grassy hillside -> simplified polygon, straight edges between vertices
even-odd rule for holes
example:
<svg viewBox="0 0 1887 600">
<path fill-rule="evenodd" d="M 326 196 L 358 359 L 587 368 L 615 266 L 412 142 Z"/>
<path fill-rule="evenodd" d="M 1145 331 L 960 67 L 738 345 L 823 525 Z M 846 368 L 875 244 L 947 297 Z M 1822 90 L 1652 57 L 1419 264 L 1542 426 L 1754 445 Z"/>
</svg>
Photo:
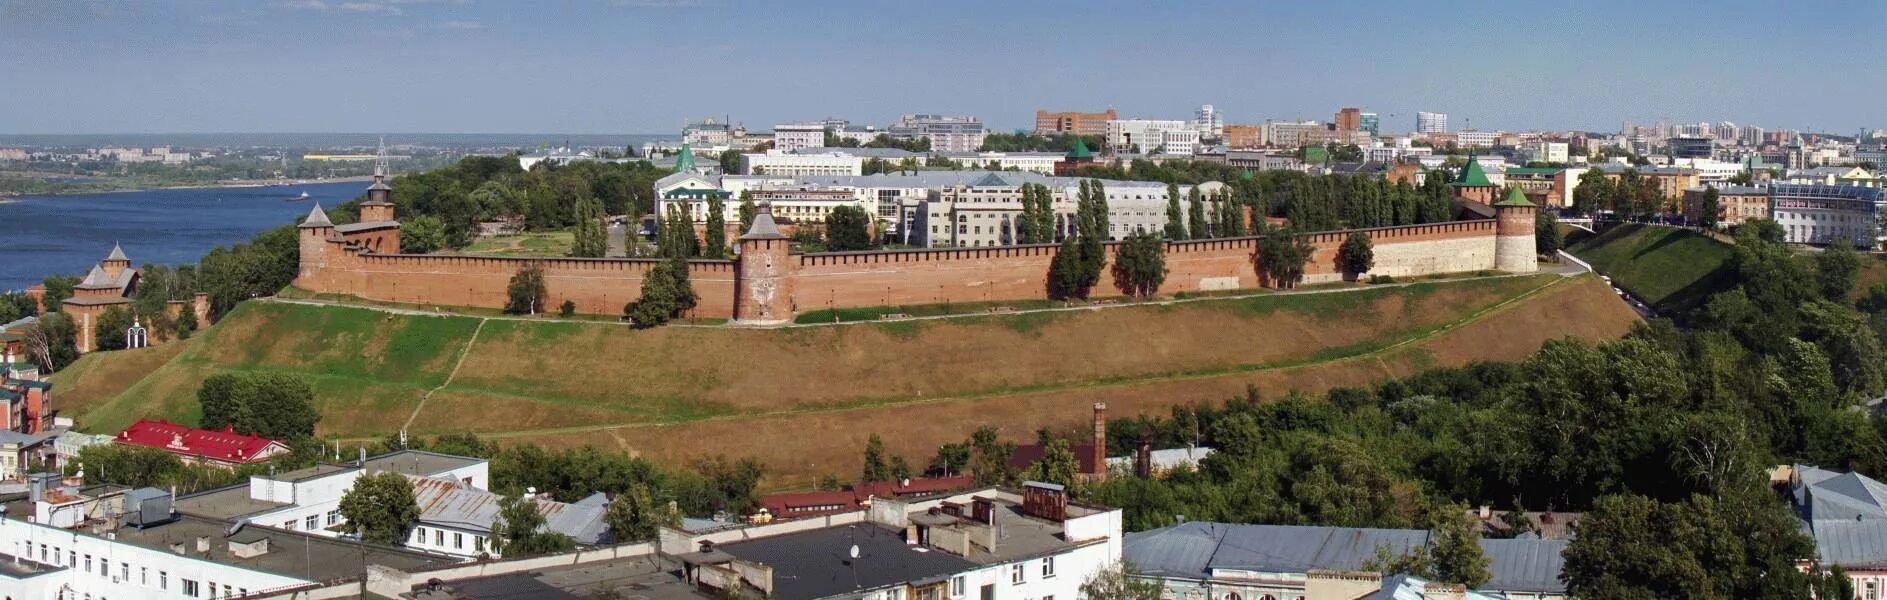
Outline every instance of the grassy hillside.
<svg viewBox="0 0 1887 600">
<path fill-rule="evenodd" d="M 1281 294 L 1114 308 L 784 329 L 672 328 L 638 331 L 612 324 L 393 314 L 369 309 L 267 302 L 247 302 L 199 338 L 168 350 L 173 358 L 127 352 L 96 355 L 62 375 L 60 404 L 87 430 L 110 431 L 144 415 L 195 421 L 195 388 L 202 377 L 225 371 L 276 371 L 303 374 L 316 386 L 323 436 L 373 438 L 397 431 L 410 417 L 415 433 L 466 431 L 542 443 L 603 443 L 678 461 L 709 452 L 762 456 L 784 477 L 813 477 L 858 452 L 847 435 L 804 435 L 825 429 L 905 435 L 893 446 L 920 445 L 964 437 L 974 424 L 997 420 L 1011 436 L 1025 437 L 1038 426 L 1080 419 L 1087 402 L 1104 398 L 1125 412 L 1228 397 L 1250 384 L 1275 389 L 1355 385 L 1433 365 L 1524 355 L 1545 339 L 1567 335 L 1614 337 L 1634 320 L 1597 280 L 1543 275 L 1373 288 L 1341 293 Z M 1550 300 L 1556 308 L 1463 341 L 1446 343 L 1496 317 L 1537 313 Z M 1593 299 L 1559 307 L 1571 292 Z"/>
<path fill-rule="evenodd" d="M 1670 227 L 1624 223 L 1595 236 L 1582 237 L 1567 250 L 1611 277 L 1618 286 L 1632 293 L 1662 312 L 1682 312 L 1697 305 L 1710 295 L 1727 287 L 1730 277 L 1728 261 L 1733 253 L 1733 247 L 1693 231 Z"/>
</svg>

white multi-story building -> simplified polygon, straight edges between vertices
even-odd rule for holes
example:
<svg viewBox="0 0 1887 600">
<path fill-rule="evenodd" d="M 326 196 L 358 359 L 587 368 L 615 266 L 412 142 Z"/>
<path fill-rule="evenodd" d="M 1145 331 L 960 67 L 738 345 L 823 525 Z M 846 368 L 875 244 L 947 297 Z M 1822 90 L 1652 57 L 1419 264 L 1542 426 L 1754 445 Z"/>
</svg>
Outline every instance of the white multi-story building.
<svg viewBox="0 0 1887 600">
<path fill-rule="evenodd" d="M 1193 124 L 1195 129 L 1199 131 L 1202 136 L 1214 139 L 1224 139 L 1224 120 L 1212 104 L 1203 104 L 1196 110 Z"/>
<path fill-rule="evenodd" d="M 1521 143 L 1520 150 L 1528 162 L 1536 161 L 1541 162 L 1564 163 L 1569 162 L 1569 144 L 1562 142 L 1536 141 Z"/>
<path fill-rule="evenodd" d="M 1065 160 L 1065 154 L 1053 152 L 991 152 L 945 153 L 935 153 L 934 156 L 950 160 L 965 167 L 995 170 L 1015 170 L 1045 174 L 1052 174 L 1056 163 Z"/>
<path fill-rule="evenodd" d="M 740 174 L 757 175 L 812 176 L 843 175 L 861 175 L 866 156 L 837 150 L 814 152 L 792 152 L 775 149 L 762 153 L 745 153 L 740 156 Z"/>
<path fill-rule="evenodd" d="M 1194 153 L 1199 143 L 1200 133 L 1193 123 L 1175 120 L 1123 119 L 1107 121 L 1107 142 L 1112 152 L 1127 153 L 1190 155 Z"/>
<path fill-rule="evenodd" d="M 930 150 L 937 152 L 973 152 L 980 149 L 986 134 L 984 126 L 976 116 L 948 116 L 928 114 L 905 114 L 886 131 L 893 139 L 908 140 L 926 138 L 930 139 Z"/>
<path fill-rule="evenodd" d="M 1492 147 L 1498 142 L 1501 136 L 1500 132 L 1484 131 L 1462 131 L 1456 133 L 1456 139 L 1459 146 L 1464 147 Z"/>
<path fill-rule="evenodd" d="M 808 148 L 816 148 L 825 146 L 825 136 L 827 129 L 823 123 L 787 123 L 775 125 L 773 129 L 773 149 L 790 152 Z"/>
<path fill-rule="evenodd" d="M 1845 238 L 1859 248 L 1870 249 L 1879 245 L 1880 237 L 1879 216 L 1884 204 L 1883 188 L 1858 186 L 1773 183 L 1768 186 L 1772 217 L 1785 231 L 1785 241 L 1792 243 L 1823 245 Z"/>
<path fill-rule="evenodd" d="M 1430 133 L 1444 133 L 1448 131 L 1448 117 L 1447 113 L 1429 112 L 1418 112 L 1415 132 L 1419 134 Z"/>
<path fill-rule="evenodd" d="M 1742 172 L 1744 168 L 1742 163 L 1699 158 L 1680 158 L 1673 161 L 1674 166 L 1691 168 L 1697 171 L 1699 183 L 1722 183 Z"/>
</svg>

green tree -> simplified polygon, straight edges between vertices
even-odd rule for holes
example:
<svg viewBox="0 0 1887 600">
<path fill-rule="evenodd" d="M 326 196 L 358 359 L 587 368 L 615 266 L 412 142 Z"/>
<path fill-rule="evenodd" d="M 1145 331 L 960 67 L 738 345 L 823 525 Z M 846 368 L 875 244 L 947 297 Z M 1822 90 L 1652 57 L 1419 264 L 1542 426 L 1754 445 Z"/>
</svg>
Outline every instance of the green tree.
<svg viewBox="0 0 1887 600">
<path fill-rule="evenodd" d="M 1346 278 L 1353 280 L 1372 269 L 1374 265 L 1373 258 L 1373 245 L 1369 236 L 1365 233 L 1359 231 L 1350 233 L 1339 247 L 1335 260 L 1337 268 Z"/>
<path fill-rule="evenodd" d="M 1049 296 L 1054 299 L 1065 300 L 1085 297 L 1086 290 L 1083 286 L 1081 252 L 1079 238 L 1070 235 L 1062 241 L 1050 263 L 1048 278 Z"/>
<path fill-rule="evenodd" d="M 718 156 L 717 165 L 723 174 L 740 174 L 740 152 L 731 149 L 724 151 Z"/>
<path fill-rule="evenodd" d="M 420 512 L 412 485 L 403 474 L 389 471 L 359 476 L 340 500 L 338 510 L 344 520 L 342 526 L 344 532 L 357 535 L 366 542 L 384 545 L 398 545 L 403 542 L 410 527 L 417 522 Z"/>
<path fill-rule="evenodd" d="M 1830 301 L 1846 304 L 1850 293 L 1854 289 L 1862 263 L 1862 257 L 1848 239 L 1838 239 L 1815 257 L 1815 270 L 1822 296 Z"/>
<path fill-rule="evenodd" d="M 53 311 L 43 315 L 31 326 L 24 331 L 28 356 L 44 373 L 49 375 L 77 360 L 78 356 L 76 340 L 77 330 L 72 318 L 64 312 Z"/>
<path fill-rule="evenodd" d="M 713 497 L 710 503 L 712 509 L 737 514 L 751 514 L 758 506 L 757 487 L 764 473 L 763 467 L 751 457 L 733 461 L 722 456 L 718 455 L 699 459 L 695 463 L 695 470 L 706 480 Z"/>
<path fill-rule="evenodd" d="M 708 258 L 719 259 L 727 258 L 729 253 L 725 224 L 725 201 L 718 195 L 714 195 L 708 200 L 707 209 L 708 213 L 706 227 L 704 256 Z"/>
<path fill-rule="evenodd" d="M 401 220 L 400 239 L 401 252 L 411 254 L 427 254 L 445 248 L 447 243 L 445 230 L 442 222 L 436 217 L 428 215 L 421 215 Z"/>
<path fill-rule="evenodd" d="M 1436 581 L 1461 584 L 1470 589 L 1477 589 L 1490 579 L 1489 560 L 1481 550 L 1478 520 L 1469 515 L 1466 505 L 1454 505 L 1443 509 L 1435 517 L 1431 554 Z"/>
<path fill-rule="evenodd" d="M 101 351 L 118 350 L 126 348 L 127 338 L 127 331 L 133 324 L 133 316 L 131 311 L 121 306 L 112 306 L 103 311 L 96 322 L 94 332 L 94 348 Z"/>
<path fill-rule="evenodd" d="M 41 281 L 45 290 L 42 300 L 48 312 L 57 311 L 65 299 L 71 298 L 74 294 L 74 288 L 80 281 L 79 277 L 69 276 L 48 276 Z"/>
<path fill-rule="evenodd" d="M 532 261 L 524 265 L 510 278 L 507 288 L 508 299 L 504 311 L 511 314 L 521 314 L 534 315 L 545 309 L 547 298 L 544 270 L 540 262 Z"/>
<path fill-rule="evenodd" d="M 1268 235 L 1260 241 L 1258 255 L 1256 259 L 1259 274 L 1271 287 L 1283 289 L 1293 288 L 1302 281 L 1305 273 L 1305 266 L 1315 249 L 1305 236 L 1278 232 Z"/>
<path fill-rule="evenodd" d="M 663 258 L 690 258 L 700 255 L 698 239 L 691 219 L 678 203 L 670 203 L 667 208 L 667 213 L 661 221 L 658 230 L 658 251 Z"/>
<path fill-rule="evenodd" d="M 1042 457 L 1029 466 L 1023 477 L 1029 480 L 1061 485 L 1071 488 L 1076 484 L 1079 471 L 1079 463 L 1067 440 L 1060 438 L 1052 438 L 1043 441 L 1044 448 Z"/>
<path fill-rule="evenodd" d="M 1564 246 L 1564 236 L 1559 229 L 1556 214 L 1551 210 L 1539 210 L 1536 216 L 1535 232 L 1536 236 L 1536 251 L 1541 254 L 1554 255 Z"/>
<path fill-rule="evenodd" d="M 966 443 L 951 442 L 941 445 L 936 455 L 931 461 L 925 472 L 926 476 L 946 477 L 959 474 L 968 466 L 971 456 L 970 446 Z"/>
<path fill-rule="evenodd" d="M 913 476 L 913 471 L 909 464 L 903 456 L 899 455 L 893 455 L 890 460 L 889 469 L 892 479 L 900 481 L 905 480 Z"/>
<path fill-rule="evenodd" d="M 1698 226 L 1707 229 L 1713 229 L 1718 226 L 1722 209 L 1719 190 L 1713 185 L 1707 185 L 1697 209 L 1698 219 Z"/>
<path fill-rule="evenodd" d="M 868 440 L 864 453 L 864 464 L 860 482 L 874 482 L 890 480 L 890 471 L 886 461 L 883 440 L 876 434 L 872 434 Z"/>
<path fill-rule="evenodd" d="M 1218 224 L 1218 237 L 1242 237 L 1246 235 L 1245 216 L 1242 205 L 1235 195 L 1220 194 L 1215 202 L 1219 216 L 1216 220 Z"/>
<path fill-rule="evenodd" d="M 739 199 L 740 201 L 737 209 L 740 225 L 739 231 L 743 234 L 751 230 L 752 225 L 756 212 L 756 205 L 752 198 L 751 190 L 742 190 Z"/>
<path fill-rule="evenodd" d="M 975 482 L 978 486 L 1005 484 L 1013 481 L 1016 475 L 1008 463 L 1015 450 L 1015 443 L 1000 440 L 996 429 L 986 426 L 978 428 L 972 435 L 969 442 L 970 454 L 968 468 Z"/>
<path fill-rule="evenodd" d="M 1185 222 L 1186 218 L 1182 211 L 1177 183 L 1167 183 L 1167 193 L 1166 222 L 1164 231 L 1166 239 L 1175 240 L 1181 240 L 1188 239 Z"/>
<path fill-rule="evenodd" d="M 1210 232 L 1207 223 L 1202 194 L 1197 187 L 1193 187 L 1188 194 L 1188 223 L 1187 228 L 1191 239 L 1205 239 L 1210 237 Z"/>
<path fill-rule="evenodd" d="M 592 198 L 584 197 L 579 200 L 575 206 L 575 224 L 573 230 L 573 243 L 569 254 L 574 257 L 600 258 L 606 256 L 608 244 L 607 226 L 601 203 Z"/>
<path fill-rule="evenodd" d="M 546 530 L 546 519 L 533 499 L 521 496 L 510 496 L 499 499 L 499 513 L 491 527 L 492 535 L 489 546 L 494 553 L 515 557 L 563 552 L 575 549 L 575 541 L 567 535 Z"/>
<path fill-rule="evenodd" d="M 1162 596 L 1162 584 L 1157 580 L 1132 576 L 1136 569 L 1124 561 L 1115 563 L 1090 575 L 1080 586 L 1080 597 L 1086 600 L 1159 600 Z"/>
<path fill-rule="evenodd" d="M 1595 168 L 1589 168 L 1579 176 L 1578 186 L 1574 190 L 1574 209 L 1577 213 L 1590 216 L 1607 207 L 1608 200 L 1613 194 L 1613 184 L 1603 171 Z"/>
<path fill-rule="evenodd" d="M 832 251 L 856 251 L 869 250 L 873 245 L 872 230 L 872 218 L 863 208 L 853 205 L 843 205 L 835 208 L 825 216 L 825 232 L 828 249 Z"/>
<path fill-rule="evenodd" d="M 312 437 L 320 414 L 312 407 L 313 395 L 311 386 L 299 376 L 285 373 L 222 373 L 205 378 L 197 394 L 201 414 L 199 425 L 205 429 L 220 429 L 232 426 L 237 433 L 253 434 L 271 439 L 292 440 Z"/>
<path fill-rule="evenodd" d="M 605 519 L 613 542 L 622 543 L 654 540 L 661 526 L 680 526 L 681 516 L 670 503 L 659 499 L 656 493 L 647 483 L 636 483 L 617 495 L 609 504 L 606 510 Z"/>
<path fill-rule="evenodd" d="M 1132 296 L 1149 297 L 1156 293 L 1166 277 L 1167 270 L 1164 257 L 1165 242 L 1155 233 L 1134 233 L 1118 245 L 1115 260 L 1112 266 L 1112 273 L 1115 285 L 1122 293 Z"/>
<path fill-rule="evenodd" d="M 637 328 L 644 328 L 660 326 L 694 308 L 698 302 L 698 296 L 692 288 L 688 273 L 688 264 L 683 258 L 668 258 L 657 263 L 643 278 L 640 296 L 625 307 L 625 314 Z"/>
</svg>

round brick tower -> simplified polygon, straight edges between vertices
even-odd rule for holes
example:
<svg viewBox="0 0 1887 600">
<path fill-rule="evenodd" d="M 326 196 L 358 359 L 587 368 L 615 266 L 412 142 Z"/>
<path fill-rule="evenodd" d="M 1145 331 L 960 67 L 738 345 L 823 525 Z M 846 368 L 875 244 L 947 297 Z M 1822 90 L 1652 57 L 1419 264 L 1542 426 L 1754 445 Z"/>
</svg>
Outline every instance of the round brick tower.
<svg viewBox="0 0 1887 600">
<path fill-rule="evenodd" d="M 735 321 L 738 325 L 774 325 L 789 322 L 792 318 L 792 273 L 795 264 L 791 263 L 789 238 L 780 232 L 771 214 L 770 202 L 762 201 L 757 203 L 752 225 L 738 240 L 739 254 L 736 265 Z"/>
<path fill-rule="evenodd" d="M 1496 215 L 1496 270 L 1515 273 L 1528 273 L 1537 271 L 1536 220 L 1537 207 L 1527 199 L 1518 188 L 1512 188 L 1505 199 L 1493 205 Z"/>
</svg>

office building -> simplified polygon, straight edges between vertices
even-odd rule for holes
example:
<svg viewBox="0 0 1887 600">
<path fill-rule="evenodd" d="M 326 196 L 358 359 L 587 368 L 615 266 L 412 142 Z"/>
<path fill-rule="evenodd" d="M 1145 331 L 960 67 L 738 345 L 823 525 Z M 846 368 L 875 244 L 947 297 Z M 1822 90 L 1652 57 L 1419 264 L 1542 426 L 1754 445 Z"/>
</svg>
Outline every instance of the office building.
<svg viewBox="0 0 1887 600">
<path fill-rule="evenodd" d="M 793 151 L 808 148 L 815 148 L 825 146 L 826 125 L 821 123 L 789 123 L 775 125 L 773 129 L 774 139 L 774 150 Z"/>
<path fill-rule="evenodd" d="M 1196 124 L 1178 120 L 1119 119 L 1108 121 L 1107 143 L 1112 153 L 1187 155 L 1193 154 L 1201 136 Z"/>
<path fill-rule="evenodd" d="M 1380 125 L 1379 114 L 1372 112 L 1364 112 L 1359 114 L 1359 129 L 1366 132 L 1372 137 L 1380 135 Z"/>
<path fill-rule="evenodd" d="M 971 152 L 979 150 L 986 134 L 983 124 L 975 116 L 948 116 L 929 114 L 906 114 L 888 128 L 888 134 L 895 139 L 903 140 L 930 139 L 930 150 L 940 152 Z"/>
<path fill-rule="evenodd" d="M 1074 134 L 1081 135 L 1105 135 L 1107 131 L 1107 122 L 1118 118 L 1117 110 L 1112 109 L 1096 113 L 1068 112 L 1051 112 L 1040 109 L 1036 110 L 1034 133 L 1041 135 Z"/>
<path fill-rule="evenodd" d="M 1360 128 L 1361 112 L 1359 108 L 1347 107 L 1339 110 L 1335 115 L 1333 120 L 1337 131 L 1342 132 L 1356 131 Z"/>
<path fill-rule="evenodd" d="M 1713 142 L 1712 138 L 1701 136 L 1688 136 L 1667 138 L 1670 157 L 1677 158 L 1707 159 L 1712 158 Z"/>
<path fill-rule="evenodd" d="M 1202 138 L 1220 139 L 1224 137 L 1224 122 L 1222 117 L 1211 104 L 1203 104 L 1196 110 L 1193 124 L 1195 129 L 1199 131 Z"/>
<path fill-rule="evenodd" d="M 1448 117 L 1447 113 L 1427 112 L 1417 112 L 1416 133 L 1420 134 L 1431 133 L 1443 133 L 1448 131 Z"/>
<path fill-rule="evenodd" d="M 1878 245 L 1878 214 L 1883 202 L 1882 188 L 1855 186 L 1775 183 L 1768 187 L 1773 218 L 1783 227 L 1786 241 L 1790 243 L 1825 245 L 1845 238 L 1859 248 L 1870 249 Z"/>
<path fill-rule="evenodd" d="M 1223 144 L 1229 149 L 1250 149 L 1262 147 L 1265 143 L 1264 125 L 1244 124 L 1246 125 L 1226 125 L 1224 131 Z"/>
</svg>

